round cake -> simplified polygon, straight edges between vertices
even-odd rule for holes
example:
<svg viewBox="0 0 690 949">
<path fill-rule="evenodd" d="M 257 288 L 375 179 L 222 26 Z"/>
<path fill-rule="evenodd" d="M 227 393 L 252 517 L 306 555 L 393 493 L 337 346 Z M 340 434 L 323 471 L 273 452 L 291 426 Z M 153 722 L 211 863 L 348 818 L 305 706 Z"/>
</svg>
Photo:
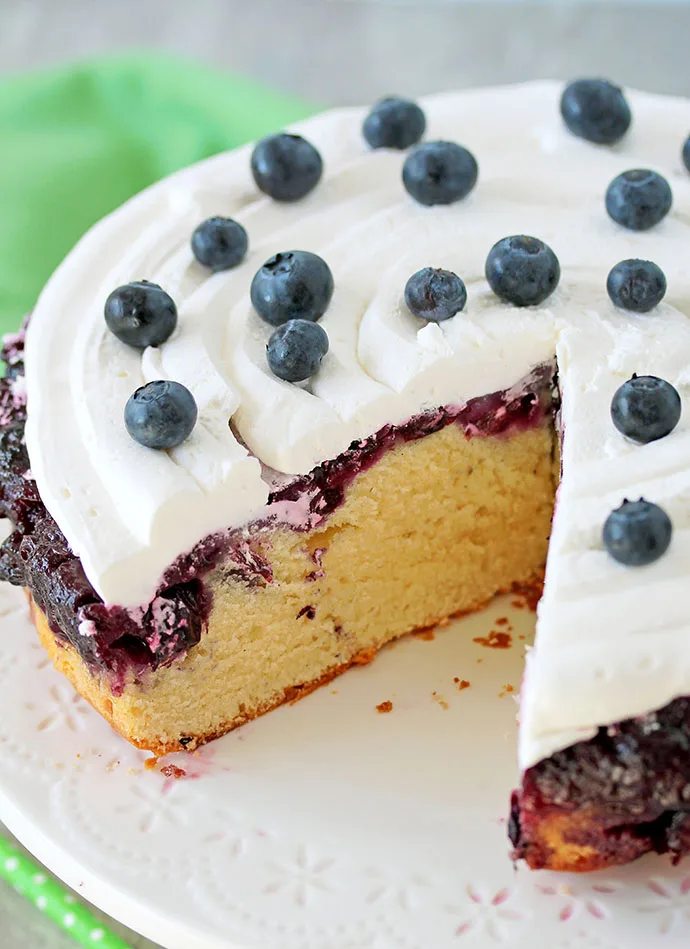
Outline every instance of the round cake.
<svg viewBox="0 0 690 949">
<path fill-rule="evenodd" d="M 485 604 L 493 595 L 547 574 L 521 696 L 519 753 L 522 785 L 514 796 L 510 826 L 516 856 L 537 867 L 583 871 L 630 860 L 651 849 L 679 856 L 690 849 L 690 650 L 687 645 L 690 566 L 690 437 L 687 420 L 690 373 L 690 277 L 686 263 L 690 201 L 689 101 L 620 90 L 601 79 L 447 93 L 417 102 L 389 98 L 368 109 L 333 110 L 258 143 L 189 167 L 135 197 L 88 232 L 50 279 L 23 333 L 7 339 L 1 397 L 0 498 L 14 529 L 0 551 L 0 576 L 27 589 L 40 638 L 58 667 L 125 738 L 158 754 L 195 747 L 329 680 L 399 636 Z"/>
</svg>

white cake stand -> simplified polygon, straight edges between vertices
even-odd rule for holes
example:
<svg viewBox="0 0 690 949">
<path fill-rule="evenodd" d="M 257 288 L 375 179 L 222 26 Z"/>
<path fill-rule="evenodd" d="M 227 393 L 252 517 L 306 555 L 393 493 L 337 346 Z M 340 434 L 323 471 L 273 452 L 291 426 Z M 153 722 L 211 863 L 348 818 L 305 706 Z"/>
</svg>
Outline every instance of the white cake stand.
<svg viewBox="0 0 690 949">
<path fill-rule="evenodd" d="M 161 761 L 186 770 L 179 780 L 144 768 L 145 755 L 131 748 L 50 668 L 28 620 L 23 594 L 3 586 L 0 601 L 0 817 L 35 855 L 76 890 L 130 927 L 170 949 L 482 949 L 503 945 L 518 949 L 669 949 L 690 946 L 690 864 L 673 869 L 666 859 L 648 858 L 624 869 L 580 877 L 514 870 L 508 856 L 505 819 L 510 789 L 515 783 L 515 693 L 521 678 L 523 636 L 530 636 L 534 616 L 499 599 L 488 611 L 436 632 L 433 642 L 411 637 L 387 650 L 369 667 L 356 669 L 292 707 L 283 708 L 190 756 L 176 755 Z M 487 636 L 502 615 L 510 618 L 513 647 L 499 651 L 472 641 Z M 392 712 L 378 713 L 377 704 L 392 701 Z M 462 691 L 454 679 L 470 681 Z"/>
</svg>

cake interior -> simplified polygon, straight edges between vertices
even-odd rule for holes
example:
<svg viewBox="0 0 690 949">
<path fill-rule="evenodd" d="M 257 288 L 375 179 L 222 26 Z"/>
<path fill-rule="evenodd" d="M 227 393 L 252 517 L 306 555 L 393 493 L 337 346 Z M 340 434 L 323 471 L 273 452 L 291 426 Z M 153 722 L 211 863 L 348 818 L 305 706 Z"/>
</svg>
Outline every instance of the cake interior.
<svg viewBox="0 0 690 949">
<path fill-rule="evenodd" d="M 137 664 L 149 647 L 143 642 L 124 671 L 119 656 L 113 674 L 97 669 L 89 642 L 81 655 L 72 639 L 55 636 L 36 595 L 34 609 L 42 639 L 58 665 L 99 710 L 132 741 L 159 754 L 194 747 L 332 678 L 352 664 L 369 661 L 384 644 L 414 629 L 430 626 L 455 613 L 478 609 L 497 592 L 533 578 L 545 561 L 555 491 L 553 427 L 550 420 L 551 371 L 539 375 L 532 391 L 507 400 L 504 393 L 453 411 L 435 412 L 358 444 L 306 482 L 283 489 L 281 496 L 307 491 L 321 513 L 318 527 L 301 530 L 283 524 L 261 523 L 242 533 L 204 578 L 204 596 L 211 604 L 203 635 L 194 647 L 152 671 Z M 98 616 L 89 603 L 80 616 Z"/>
<path fill-rule="evenodd" d="M 524 774 L 521 790 L 513 795 L 510 834 L 517 858 L 524 858 L 532 868 L 586 872 L 629 862 L 648 852 L 670 853 L 675 861 L 690 851 L 690 699 L 681 696 L 663 708 L 639 717 L 599 728 L 596 737 L 576 744 L 538 763 Z"/>
</svg>

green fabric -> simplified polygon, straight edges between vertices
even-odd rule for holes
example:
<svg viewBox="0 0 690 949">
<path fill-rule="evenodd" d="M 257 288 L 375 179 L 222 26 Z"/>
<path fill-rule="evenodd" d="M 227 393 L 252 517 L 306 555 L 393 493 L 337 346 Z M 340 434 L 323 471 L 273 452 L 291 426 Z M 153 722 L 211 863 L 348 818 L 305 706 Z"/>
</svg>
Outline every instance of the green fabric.
<svg viewBox="0 0 690 949">
<path fill-rule="evenodd" d="M 123 57 L 12 77 L 0 82 L 0 333 L 15 328 L 23 314 L 30 310 L 47 278 L 88 227 L 136 192 L 177 169 L 222 150 L 247 142 L 309 114 L 314 107 L 265 89 L 245 79 L 221 73 L 184 60 L 145 52 Z"/>
</svg>

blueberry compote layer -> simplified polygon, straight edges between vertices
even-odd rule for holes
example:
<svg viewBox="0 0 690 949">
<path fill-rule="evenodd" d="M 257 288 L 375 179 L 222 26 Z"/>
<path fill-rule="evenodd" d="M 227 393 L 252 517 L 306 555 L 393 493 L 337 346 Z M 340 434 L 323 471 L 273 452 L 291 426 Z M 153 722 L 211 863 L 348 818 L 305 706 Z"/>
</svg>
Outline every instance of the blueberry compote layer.
<svg viewBox="0 0 690 949">
<path fill-rule="evenodd" d="M 668 852 L 677 857 L 690 852 L 690 697 L 680 697 L 660 710 L 599 729 L 595 738 L 574 745 L 544 760 L 526 772 L 521 792 L 514 796 L 511 824 L 511 838 L 519 857 L 526 857 L 533 867 L 550 866 L 553 856 L 543 847 L 541 829 L 553 816 L 574 818 L 566 841 L 591 848 L 598 854 L 591 859 L 595 866 L 626 862 L 648 851 Z"/>
<path fill-rule="evenodd" d="M 269 496 L 265 517 L 244 527 L 222 530 L 204 539 L 167 569 L 152 602 L 135 609 L 103 604 L 88 580 L 80 563 L 39 497 L 23 440 L 26 411 L 23 380 L 23 335 L 8 338 L 2 354 L 8 373 L 0 382 L 0 516 L 11 519 L 14 530 L 0 548 L 0 578 L 28 589 L 59 641 L 71 644 L 94 673 L 108 673 L 113 691 L 117 694 L 128 680 L 167 664 L 198 642 L 207 624 L 213 602 L 209 574 L 222 564 L 223 578 L 256 587 L 273 583 L 272 571 L 265 552 L 270 546 L 269 532 L 282 522 L 286 529 L 306 531 L 318 526 L 343 503 L 348 485 L 395 446 L 429 435 L 451 424 L 461 425 L 468 437 L 502 435 L 539 425 L 552 410 L 554 365 L 539 366 L 519 388 L 477 398 L 462 406 L 450 406 L 423 412 L 400 425 L 387 425 L 370 437 L 352 443 L 341 455 L 274 489 Z"/>
</svg>

